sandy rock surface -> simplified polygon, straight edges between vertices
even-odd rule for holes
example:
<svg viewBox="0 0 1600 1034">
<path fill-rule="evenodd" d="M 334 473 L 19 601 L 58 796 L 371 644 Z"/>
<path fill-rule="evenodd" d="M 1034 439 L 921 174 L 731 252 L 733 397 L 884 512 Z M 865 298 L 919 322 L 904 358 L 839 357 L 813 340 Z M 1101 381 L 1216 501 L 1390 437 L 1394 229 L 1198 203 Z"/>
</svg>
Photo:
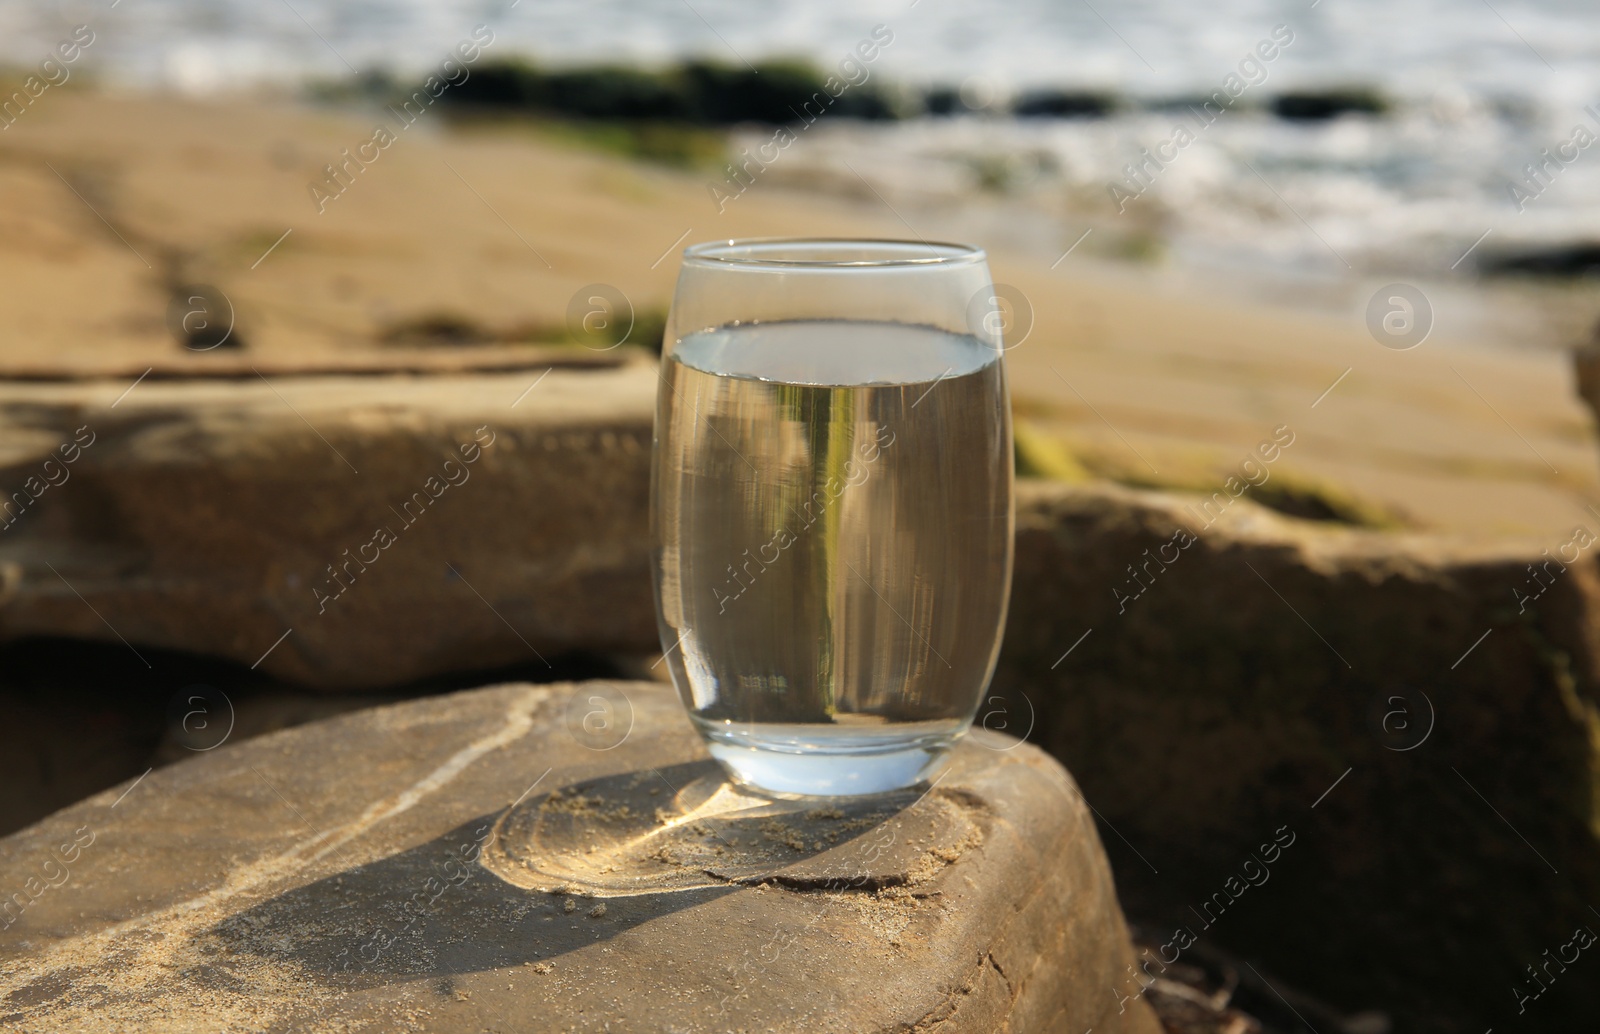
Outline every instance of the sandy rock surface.
<svg viewBox="0 0 1600 1034">
<path fill-rule="evenodd" d="M 36 894 L 0 934 L 6 959 L 0 1020 L 16 1031 L 419 1030 L 543 1029 L 1052 1031 L 1089 1029 L 1154 1034 L 1159 1028 L 1146 1003 L 1111 992 L 1132 980 L 1133 954 L 1090 811 L 1063 768 L 1032 747 L 986 732 L 964 743 L 933 788 L 860 803 L 772 805 L 728 794 L 672 691 L 649 683 L 589 683 L 499 687 L 368 711 L 233 745 L 100 794 L 0 842 L 0 879 Z"/>
<path fill-rule="evenodd" d="M 1365 304 L 1379 285 L 1352 283 L 1346 314 L 1308 313 L 1267 292 L 1220 295 L 1199 290 L 1157 266 L 1088 259 L 1094 243 L 1061 260 L 1082 229 L 1063 226 L 1059 250 L 1039 255 L 1011 247 L 1041 230 L 1011 226 L 992 198 L 974 197 L 961 205 L 874 194 L 849 175 L 844 188 L 807 192 L 761 183 L 720 211 L 707 189 L 724 181 L 720 168 L 671 169 L 597 153 L 539 126 L 488 128 L 421 120 L 320 212 L 308 189 L 343 152 L 373 135 L 370 114 L 279 104 L 53 94 L 0 139 L 0 277 L 8 313 L 0 334 L 0 374 L 124 372 L 210 357 L 178 345 L 169 326 L 175 299 L 184 317 L 194 283 L 222 292 L 251 361 L 330 363 L 375 356 L 403 364 L 417 329 L 446 329 L 446 349 L 561 336 L 585 287 L 609 284 L 639 313 L 666 309 L 684 243 L 745 236 L 956 237 L 987 246 L 995 278 L 1023 298 L 1031 320 L 1008 354 L 1020 412 L 1160 485 L 1233 466 L 1270 429 L 1286 423 L 1302 436 L 1284 463 L 1406 512 L 1430 527 L 1486 533 L 1559 533 L 1600 491 L 1592 421 L 1578 400 L 1565 356 L 1517 350 L 1518 341 L 1492 351 L 1435 336 L 1405 352 L 1380 346 L 1365 327 Z"/>
</svg>

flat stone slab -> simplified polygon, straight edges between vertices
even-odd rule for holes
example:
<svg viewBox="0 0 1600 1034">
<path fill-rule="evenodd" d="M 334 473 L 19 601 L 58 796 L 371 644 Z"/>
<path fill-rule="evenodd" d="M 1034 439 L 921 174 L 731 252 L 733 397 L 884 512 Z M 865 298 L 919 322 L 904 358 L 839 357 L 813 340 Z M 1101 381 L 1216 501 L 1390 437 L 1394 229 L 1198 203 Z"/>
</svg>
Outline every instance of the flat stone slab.
<svg viewBox="0 0 1600 1034">
<path fill-rule="evenodd" d="M 1160 1027 L 1145 1002 L 1118 995 L 1135 961 L 1091 813 L 1066 771 L 1035 748 L 981 729 L 964 741 L 932 787 L 857 802 L 774 802 L 741 794 L 720 778 L 670 689 L 646 682 L 503 686 L 372 709 L 222 748 L 97 795 L 0 842 L 0 886 L 8 895 L 0 936 L 0 1026 L 17 1031 L 513 1031 L 1095 1031 L 1156 1034 Z"/>
<path fill-rule="evenodd" d="M 0 642 L 45 636 L 88 639 L 219 656 L 293 682 L 322 688 L 390 686 L 445 673 L 541 664 L 565 651 L 652 650 L 659 645 L 651 600 L 647 536 L 648 465 L 657 373 L 653 363 L 636 358 L 607 368 L 551 364 L 542 369 L 429 375 L 256 376 L 234 379 L 0 383 Z"/>
</svg>

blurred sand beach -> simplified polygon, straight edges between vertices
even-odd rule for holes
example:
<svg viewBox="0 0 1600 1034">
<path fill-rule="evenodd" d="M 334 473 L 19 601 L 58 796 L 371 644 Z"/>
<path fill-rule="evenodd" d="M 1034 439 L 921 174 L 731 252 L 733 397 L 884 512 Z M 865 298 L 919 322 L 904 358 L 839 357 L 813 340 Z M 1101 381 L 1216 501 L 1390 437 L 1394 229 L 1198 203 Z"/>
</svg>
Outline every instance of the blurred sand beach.
<svg viewBox="0 0 1600 1034">
<path fill-rule="evenodd" d="M 583 287 L 610 284 L 630 302 L 642 339 L 668 305 L 682 246 L 711 238 L 808 235 L 936 239 L 960 212 L 949 201 L 890 200 L 865 180 L 853 191 L 761 182 L 720 207 L 709 189 L 724 180 L 716 167 L 674 167 L 609 154 L 551 123 L 420 120 L 367 162 L 350 162 L 340 194 L 319 204 L 310 188 L 372 138 L 379 113 L 277 102 L 110 95 L 56 90 L 0 137 L 0 270 L 8 316 L 0 336 L 0 377 L 133 379 L 145 370 L 236 376 L 253 364 L 314 371 L 321 364 L 535 366 L 546 362 L 540 345 L 559 344 L 579 361 L 596 353 L 571 341 L 569 308 Z M 1361 317 L 1219 295 L 1083 249 L 1048 262 L 979 227 L 970 242 L 989 247 L 995 276 L 1022 301 L 1009 359 L 1020 439 L 1052 474 L 1210 491 L 1273 428 L 1286 424 L 1296 436 L 1274 476 L 1355 522 L 1564 540 L 1572 525 L 1598 519 L 1589 505 L 1600 496 L 1593 423 L 1574 391 L 1569 358 L 1556 351 L 1493 347 L 1436 333 L 1402 352 L 1379 345 Z M 233 333 L 222 347 L 199 352 L 175 340 L 170 311 L 195 284 L 215 287 L 233 311 Z"/>
</svg>

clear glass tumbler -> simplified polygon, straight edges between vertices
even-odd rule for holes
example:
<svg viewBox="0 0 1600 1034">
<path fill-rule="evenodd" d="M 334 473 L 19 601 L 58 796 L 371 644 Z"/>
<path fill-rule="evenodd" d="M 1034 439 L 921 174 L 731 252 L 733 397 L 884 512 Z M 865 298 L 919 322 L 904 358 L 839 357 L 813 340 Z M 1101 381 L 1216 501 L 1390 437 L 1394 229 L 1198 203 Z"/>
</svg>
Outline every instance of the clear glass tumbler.
<svg viewBox="0 0 1600 1034">
<path fill-rule="evenodd" d="M 666 332 L 653 449 L 651 531 L 659 628 L 674 682 L 711 753 L 740 784 L 778 796 L 870 794 L 910 786 L 929 778 L 969 726 L 994 670 L 1006 616 L 1012 564 L 1013 510 L 1010 410 L 990 273 L 982 250 L 954 244 L 858 240 L 752 240 L 699 244 L 686 249 Z"/>
</svg>

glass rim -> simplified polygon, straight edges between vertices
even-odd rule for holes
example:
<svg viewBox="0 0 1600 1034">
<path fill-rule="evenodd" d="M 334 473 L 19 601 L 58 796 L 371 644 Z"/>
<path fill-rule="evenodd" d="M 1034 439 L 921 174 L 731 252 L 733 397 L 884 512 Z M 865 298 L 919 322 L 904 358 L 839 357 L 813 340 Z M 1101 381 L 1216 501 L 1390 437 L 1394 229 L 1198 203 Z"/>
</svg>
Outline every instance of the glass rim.
<svg viewBox="0 0 1600 1034">
<path fill-rule="evenodd" d="M 684 263 L 782 270 L 920 268 L 967 265 L 986 261 L 986 251 L 976 246 L 952 242 L 882 238 L 782 237 L 723 238 L 691 245 L 682 252 Z M 795 252 L 804 252 L 809 247 L 821 252 L 830 248 L 868 253 L 868 257 L 839 258 L 798 257 Z M 870 255 L 875 248 L 880 254 Z"/>
</svg>

